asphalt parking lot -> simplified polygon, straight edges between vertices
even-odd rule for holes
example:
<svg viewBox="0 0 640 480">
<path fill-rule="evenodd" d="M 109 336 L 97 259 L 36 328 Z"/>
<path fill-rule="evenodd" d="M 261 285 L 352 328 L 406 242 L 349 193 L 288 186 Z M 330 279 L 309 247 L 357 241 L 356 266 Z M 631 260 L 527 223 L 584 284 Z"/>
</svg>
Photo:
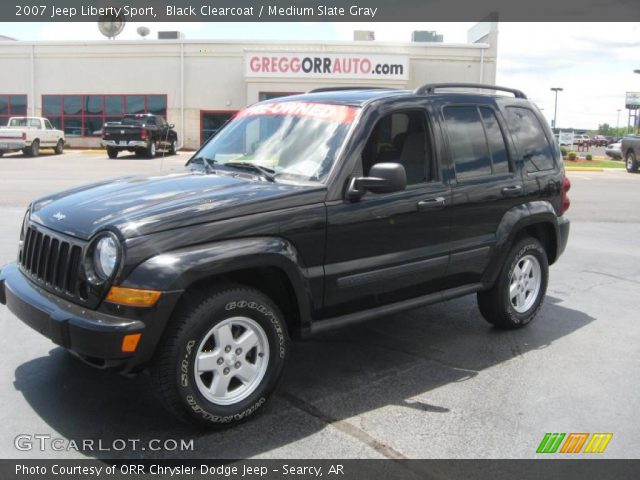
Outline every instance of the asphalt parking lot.
<svg viewBox="0 0 640 480">
<path fill-rule="evenodd" d="M 480 317 L 474 295 L 358 325 L 296 344 L 280 393 L 261 417 L 236 429 L 217 433 L 195 432 L 171 419 L 150 396 L 148 377 L 127 378 L 85 366 L 17 320 L 6 308 L 0 306 L 0 379 L 0 421 L 4 432 L 0 437 L 0 458 L 99 456 L 103 457 L 296 458 L 536 458 L 535 450 L 546 432 L 613 432 L 613 437 L 603 458 L 637 458 L 640 451 L 640 327 L 637 304 L 640 291 L 640 253 L 636 246 L 640 235 L 640 177 L 620 170 L 599 173 L 571 172 L 572 230 L 567 251 L 552 269 L 547 300 L 535 323 L 520 331 L 504 332 L 493 329 Z M 60 157 L 48 156 L 33 159 L 11 154 L 0 159 L 0 265 L 15 259 L 20 221 L 28 202 L 36 196 L 105 177 L 138 172 L 151 174 L 180 168 L 189 154 L 151 160 L 128 157 L 110 161 L 105 155 L 70 152 Z M 56 438 L 101 440 L 106 447 L 115 439 L 194 439 L 194 451 L 72 451 L 19 451 L 14 446 L 14 438 L 21 434 L 44 434 Z"/>
</svg>

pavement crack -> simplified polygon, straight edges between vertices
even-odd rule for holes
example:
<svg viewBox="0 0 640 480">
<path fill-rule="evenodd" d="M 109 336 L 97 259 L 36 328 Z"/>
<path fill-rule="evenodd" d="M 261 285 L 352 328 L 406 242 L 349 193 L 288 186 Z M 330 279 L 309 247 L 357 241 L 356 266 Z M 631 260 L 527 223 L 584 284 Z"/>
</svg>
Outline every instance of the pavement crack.
<svg viewBox="0 0 640 480">
<path fill-rule="evenodd" d="M 600 275 L 612 278 L 619 280 L 630 282 L 636 284 L 640 284 L 640 281 L 635 280 L 616 275 L 604 272 L 597 271 L 593 270 L 583 270 L 580 272 L 585 273 L 589 273 L 597 275 Z"/>
<path fill-rule="evenodd" d="M 334 427 L 353 438 L 368 446 L 386 458 L 393 460 L 399 460 L 408 459 L 404 455 L 388 445 L 381 443 L 363 430 L 352 424 L 344 420 L 337 419 L 326 413 L 310 403 L 286 391 L 282 391 L 279 395 L 299 410 L 321 421 L 326 424 Z"/>
</svg>

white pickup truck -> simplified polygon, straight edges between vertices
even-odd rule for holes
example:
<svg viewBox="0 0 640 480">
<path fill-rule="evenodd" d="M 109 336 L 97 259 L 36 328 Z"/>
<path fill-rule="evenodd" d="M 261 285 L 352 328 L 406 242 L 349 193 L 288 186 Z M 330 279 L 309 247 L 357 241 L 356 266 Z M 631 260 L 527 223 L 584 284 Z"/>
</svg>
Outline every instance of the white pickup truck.
<svg viewBox="0 0 640 480">
<path fill-rule="evenodd" d="M 34 157 L 39 155 L 40 148 L 50 148 L 54 150 L 55 154 L 62 154 L 65 144 L 64 131 L 54 129 L 49 120 L 45 118 L 37 117 L 11 117 L 6 127 L 0 127 L 0 157 L 7 152 L 21 151 L 26 155 Z"/>
</svg>

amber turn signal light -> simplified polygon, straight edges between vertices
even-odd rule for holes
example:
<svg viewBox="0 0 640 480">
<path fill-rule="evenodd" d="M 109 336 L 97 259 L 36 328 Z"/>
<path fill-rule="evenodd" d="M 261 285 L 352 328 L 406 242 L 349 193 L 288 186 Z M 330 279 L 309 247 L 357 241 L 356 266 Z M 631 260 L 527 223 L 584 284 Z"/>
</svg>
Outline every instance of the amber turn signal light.
<svg viewBox="0 0 640 480">
<path fill-rule="evenodd" d="M 140 332 L 135 334 L 129 334 L 124 336 L 122 342 L 121 351 L 127 353 L 135 352 L 141 336 Z"/>
<path fill-rule="evenodd" d="M 160 291 L 129 288 L 116 286 L 112 286 L 107 294 L 106 301 L 112 303 L 137 307 L 151 307 L 158 301 L 161 295 Z"/>
</svg>

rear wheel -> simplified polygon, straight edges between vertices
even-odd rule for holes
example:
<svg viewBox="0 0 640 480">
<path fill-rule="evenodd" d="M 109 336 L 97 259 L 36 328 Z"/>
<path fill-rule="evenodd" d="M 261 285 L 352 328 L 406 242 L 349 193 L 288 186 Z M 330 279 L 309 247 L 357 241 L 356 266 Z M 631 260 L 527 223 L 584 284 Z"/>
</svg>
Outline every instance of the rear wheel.
<svg viewBox="0 0 640 480">
<path fill-rule="evenodd" d="M 280 380 L 288 352 L 288 338 L 284 319 L 277 306 L 262 293 L 251 288 L 239 286 L 228 286 L 216 290 L 209 295 L 188 303 L 194 305 L 178 311 L 157 350 L 156 356 L 151 366 L 152 384 L 168 410 L 182 420 L 216 429 L 232 426 L 251 418 L 263 407 L 275 390 Z"/>
<path fill-rule="evenodd" d="M 37 157 L 39 154 L 40 145 L 39 140 L 38 141 L 37 139 L 32 142 L 31 146 L 24 150 L 23 149 L 23 153 L 26 149 L 26 154 L 31 157 Z"/>
<path fill-rule="evenodd" d="M 477 294 L 478 306 L 484 318 L 497 327 L 505 329 L 511 329 L 520 328 L 530 323 L 536 316 L 543 302 L 548 282 L 548 261 L 546 253 L 539 241 L 529 236 L 516 243 L 511 250 L 493 287 Z"/>
<path fill-rule="evenodd" d="M 3 156 L 5 152 L 1 150 L 0 151 L 0 157 L 2 157 Z"/>
<path fill-rule="evenodd" d="M 634 173 L 638 171 L 638 162 L 636 158 L 635 154 L 633 151 L 629 151 L 626 155 L 626 168 L 627 172 L 632 173 Z"/>
<path fill-rule="evenodd" d="M 59 140 L 54 149 L 54 153 L 57 155 L 59 155 L 63 153 L 64 149 L 64 144 L 63 140 Z"/>
<path fill-rule="evenodd" d="M 117 158 L 118 154 L 119 153 L 117 149 L 108 147 L 107 150 L 107 154 L 110 159 L 114 159 Z"/>
</svg>

